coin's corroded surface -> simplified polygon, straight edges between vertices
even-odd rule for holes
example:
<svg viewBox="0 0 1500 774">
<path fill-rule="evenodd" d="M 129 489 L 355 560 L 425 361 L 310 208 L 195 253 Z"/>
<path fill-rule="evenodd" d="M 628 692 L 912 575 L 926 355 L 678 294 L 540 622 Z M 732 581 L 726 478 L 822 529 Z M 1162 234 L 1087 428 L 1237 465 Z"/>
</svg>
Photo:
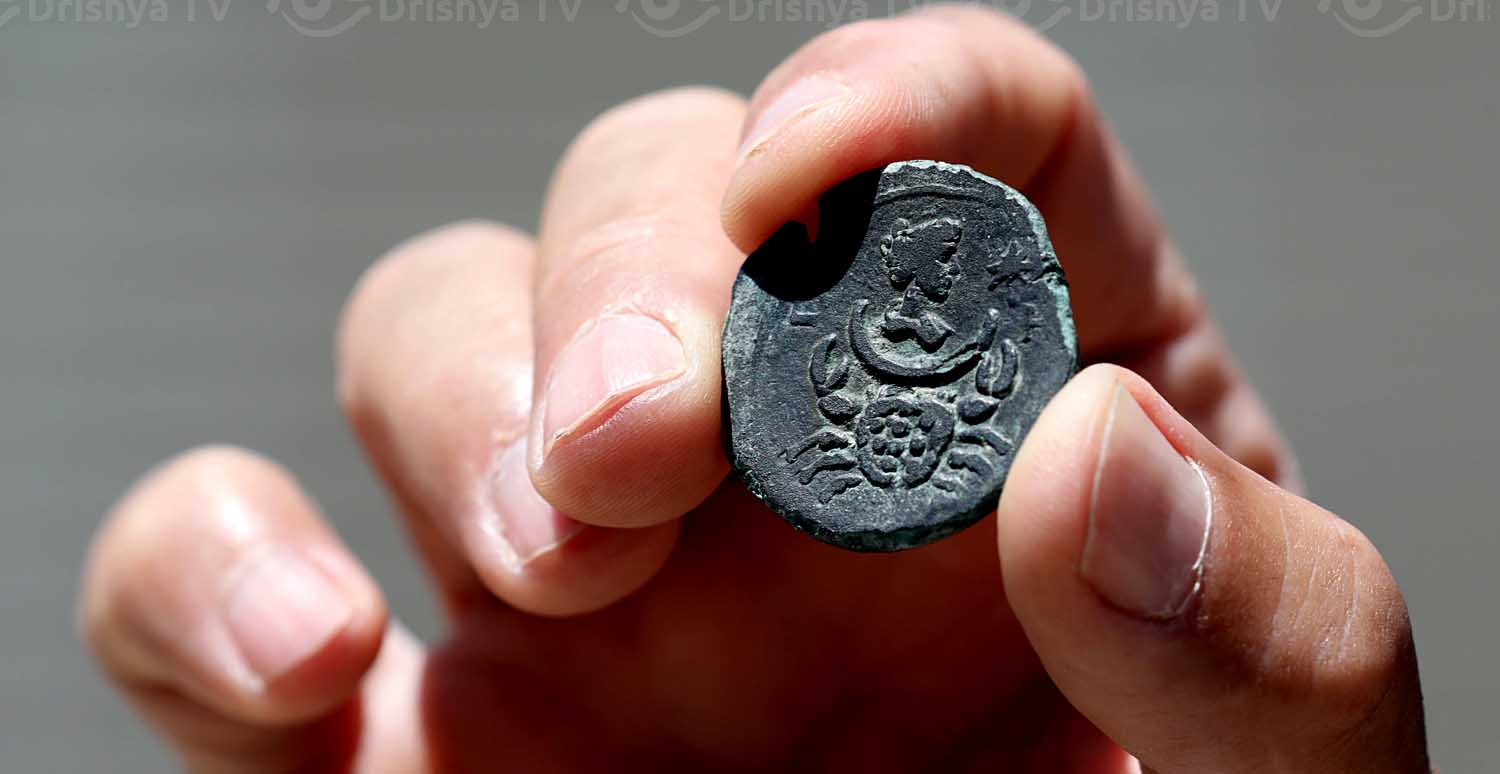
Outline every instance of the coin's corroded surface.
<svg viewBox="0 0 1500 774">
<path fill-rule="evenodd" d="M 912 160 L 865 173 L 832 189 L 821 199 L 818 241 L 811 245 L 802 225 L 787 225 L 748 258 L 736 282 L 724 337 L 725 412 L 731 460 L 751 491 L 792 524 L 826 542 L 854 550 L 894 552 L 946 537 L 974 523 L 994 507 L 1017 447 L 1044 406 L 1076 370 L 1076 341 L 1065 279 L 1038 211 L 1015 190 L 963 166 Z"/>
</svg>

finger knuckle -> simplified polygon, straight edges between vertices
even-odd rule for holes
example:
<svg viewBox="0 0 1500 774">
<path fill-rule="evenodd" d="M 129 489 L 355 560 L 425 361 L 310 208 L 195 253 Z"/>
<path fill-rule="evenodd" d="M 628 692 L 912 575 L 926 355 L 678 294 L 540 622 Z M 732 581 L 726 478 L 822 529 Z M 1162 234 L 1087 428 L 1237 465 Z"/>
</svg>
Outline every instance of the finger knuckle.
<svg viewBox="0 0 1500 774">
<path fill-rule="evenodd" d="M 1081 64 L 1067 51 L 1013 15 L 998 9 L 965 4 L 937 6 L 920 14 L 921 18 L 938 23 L 947 30 L 946 49 L 967 52 L 971 57 L 1003 63 L 1009 59 L 1027 61 L 1045 76 L 1048 87 L 1062 94 L 1075 113 L 1081 113 L 1094 104 L 1089 80 Z M 995 88 L 994 93 L 1002 93 L 1007 89 Z"/>
<path fill-rule="evenodd" d="M 1083 66 L 1070 53 L 1032 29 L 1018 23 L 1012 23 L 1009 36 L 1011 43 L 1007 46 L 1013 59 L 1024 59 L 1030 62 L 1029 71 L 1051 91 L 1060 96 L 1060 103 L 1067 114 L 1065 129 L 1072 130 L 1081 125 L 1088 130 L 1093 128 L 1089 123 L 1101 120 L 1090 80 Z M 991 44 L 970 35 L 970 46 L 966 49 L 981 56 L 991 49 Z M 1088 135 L 1066 130 L 1062 140 L 1076 139 Z M 996 88 L 997 94 L 1008 90 Z"/>
<path fill-rule="evenodd" d="M 237 482 L 269 478 L 284 480 L 288 478 L 279 466 L 262 456 L 246 449 L 232 445 L 210 444 L 188 449 L 169 459 L 144 476 L 115 508 L 106 530 L 122 541 L 130 541 L 148 545 L 153 541 L 162 539 L 168 530 L 183 526 L 179 518 L 185 512 L 190 514 L 199 510 L 193 507 L 181 508 L 181 504 L 199 501 L 211 501 L 215 493 L 232 489 Z"/>
<path fill-rule="evenodd" d="M 642 193 L 642 199 L 634 203 L 631 214 L 623 214 L 594 225 L 568 240 L 561 248 L 555 260 L 548 262 L 538 281 L 536 292 L 537 298 L 555 298 L 597 290 L 609 284 L 619 285 L 651 280 L 641 272 L 643 256 L 659 253 L 666 245 L 693 231 L 691 225 L 681 222 L 672 212 L 665 197 Z M 619 295 L 623 290 L 617 287 L 612 294 Z"/>
<path fill-rule="evenodd" d="M 248 466 L 263 467 L 271 464 L 258 454 L 238 446 L 223 444 L 206 444 L 188 449 L 165 463 L 159 475 L 166 480 L 178 478 L 190 481 L 196 481 L 221 478 L 228 473 Z"/>
<path fill-rule="evenodd" d="M 1072 56 L 1048 41 L 1043 41 L 1045 51 L 1050 52 L 1057 75 L 1056 80 L 1058 87 L 1066 96 L 1066 103 L 1071 114 L 1071 126 L 1076 126 L 1088 119 L 1099 121 L 1097 104 L 1090 79 L 1081 64 Z"/>
<path fill-rule="evenodd" d="M 1087 116 L 1094 103 L 1091 89 L 1082 67 L 1071 55 L 1014 17 L 999 10 L 967 4 L 947 4 L 923 8 L 898 17 L 863 20 L 831 30 L 810 42 L 783 67 L 795 74 L 845 71 L 849 78 L 868 77 L 863 64 L 877 59 L 886 71 L 890 66 L 892 50 L 902 52 L 908 61 L 934 61 L 958 57 L 963 66 L 948 69 L 949 74 L 961 72 L 982 77 L 988 86 L 979 93 L 994 95 L 1002 104 L 1015 89 L 1014 79 L 1020 76 L 1011 64 L 1026 61 L 1026 72 L 1045 81 L 1047 91 L 1059 95 L 1073 125 Z M 941 68 L 924 68 L 925 77 L 940 78 Z M 910 68 L 898 68 L 903 78 L 914 71 Z"/>
<path fill-rule="evenodd" d="M 106 528 L 136 534 L 155 531 L 161 521 L 170 517 L 173 510 L 163 506 L 196 493 L 211 490 L 229 480 L 244 476 L 246 472 L 279 475 L 279 468 L 262 456 L 241 447 L 222 444 L 206 444 L 186 450 L 167 460 L 145 475 L 115 508 Z"/>
<path fill-rule="evenodd" d="M 193 525 L 184 523 L 182 516 L 191 516 L 197 509 L 181 505 L 221 486 L 225 480 L 243 476 L 248 470 L 260 474 L 280 475 L 278 468 L 260 456 L 242 448 L 228 445 L 203 445 L 180 453 L 147 472 L 113 507 L 95 534 L 84 569 L 75 623 L 80 638 L 98 654 L 115 648 L 121 640 L 128 599 L 143 575 L 141 563 L 151 561 L 160 553 L 157 549 L 181 531 L 191 531 Z"/>
<path fill-rule="evenodd" d="M 280 466 L 263 456 L 239 446 L 212 444 L 189 449 L 169 459 L 144 476 L 138 484 L 122 498 L 101 530 L 101 538 L 123 544 L 148 547 L 157 541 L 172 539 L 174 533 L 188 531 L 193 525 L 182 517 L 213 511 L 204 504 L 214 504 L 221 493 L 237 491 L 245 483 L 272 482 L 279 486 L 288 486 L 292 478 Z M 150 557 L 151 551 L 136 551 L 133 556 Z"/>
<path fill-rule="evenodd" d="M 670 88 L 648 93 L 623 102 L 598 115 L 581 131 L 565 157 L 564 167 L 569 160 L 598 155 L 604 147 L 614 146 L 621 137 L 635 138 L 652 136 L 662 125 L 688 121 L 701 120 L 702 116 L 729 113 L 738 116 L 744 109 L 744 99 L 736 93 L 715 86 L 691 85 Z"/>
<path fill-rule="evenodd" d="M 1004 7 L 990 4 L 976 3 L 944 2 L 925 6 L 910 13 L 909 16 L 915 18 L 930 18 L 972 27 L 978 25 L 979 29 L 992 33 L 997 32 L 1008 34 L 1022 34 L 1042 39 L 1041 35 L 1037 33 L 1021 19 Z"/>
<path fill-rule="evenodd" d="M 481 261 L 520 265 L 530 261 L 532 242 L 530 236 L 516 228 L 492 221 L 473 219 L 454 222 L 422 233 L 393 248 L 370 265 L 355 285 L 341 310 L 338 337 L 339 382 L 338 391 L 341 404 L 347 407 L 359 399 L 358 389 L 360 384 L 355 363 L 356 341 L 388 337 L 399 332 L 383 329 L 402 316 L 390 313 L 392 309 L 432 302 L 433 295 L 456 285 L 451 279 L 472 264 L 478 255 Z"/>
<path fill-rule="evenodd" d="M 894 19 L 865 19 L 841 26 L 824 33 L 810 41 L 794 58 L 804 67 L 815 69 L 833 67 L 870 56 L 882 51 L 889 51 L 892 45 L 911 46 L 911 27 L 914 23 L 912 17 Z"/>
<path fill-rule="evenodd" d="M 1024 46 L 1028 49 L 1071 60 L 1064 50 L 1023 20 L 1004 8 L 986 4 L 966 3 L 941 3 L 919 9 L 910 14 L 907 18 L 938 21 L 965 32 L 969 37 L 986 42 Z"/>
<path fill-rule="evenodd" d="M 411 285 L 444 269 L 446 264 L 480 252 L 501 253 L 528 249 L 530 240 L 524 232 L 503 224 L 479 219 L 454 222 L 422 233 L 403 242 L 373 262 L 356 284 L 345 306 L 346 321 L 351 315 L 391 303 L 401 303 Z"/>
</svg>

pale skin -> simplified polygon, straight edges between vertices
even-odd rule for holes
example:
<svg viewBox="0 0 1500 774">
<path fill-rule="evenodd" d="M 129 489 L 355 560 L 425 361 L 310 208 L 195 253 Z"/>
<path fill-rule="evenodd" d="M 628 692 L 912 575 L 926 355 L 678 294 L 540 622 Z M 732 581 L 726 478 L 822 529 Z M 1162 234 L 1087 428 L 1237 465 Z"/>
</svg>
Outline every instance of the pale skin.
<svg viewBox="0 0 1500 774">
<path fill-rule="evenodd" d="M 463 222 L 416 237 L 376 262 L 349 299 L 338 338 L 339 392 L 351 422 L 405 517 L 450 616 L 447 636 L 423 645 L 389 621 L 379 588 L 284 469 L 247 451 L 210 446 L 167 461 L 126 494 L 100 529 L 86 565 L 78 620 L 101 666 L 192 772 L 700 771 L 1401 772 L 1428 771 L 1420 690 L 1406 607 L 1381 554 L 1352 526 L 1301 497 L 1289 451 L 1232 359 L 1130 165 L 1107 130 L 1073 61 L 1017 23 L 981 9 L 940 8 L 839 28 L 811 42 L 771 73 L 751 100 L 707 88 L 654 93 L 608 112 L 584 131 L 558 166 L 535 237 L 500 225 Z M 901 555 L 852 555 L 810 540 L 778 520 L 731 479 L 720 443 L 719 335 L 742 256 L 789 219 L 806 219 L 819 193 L 847 176 L 894 160 L 931 158 L 967 164 L 1022 189 L 1045 214 L 1072 290 L 1085 369 L 1049 405 L 1019 451 L 997 513 L 958 537 Z"/>
</svg>

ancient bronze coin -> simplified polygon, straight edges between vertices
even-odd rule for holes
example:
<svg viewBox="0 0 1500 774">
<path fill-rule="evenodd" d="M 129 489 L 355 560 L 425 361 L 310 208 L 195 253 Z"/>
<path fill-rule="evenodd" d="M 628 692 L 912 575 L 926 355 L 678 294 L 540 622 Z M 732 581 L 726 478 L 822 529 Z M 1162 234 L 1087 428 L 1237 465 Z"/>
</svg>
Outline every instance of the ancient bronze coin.
<svg viewBox="0 0 1500 774">
<path fill-rule="evenodd" d="M 961 531 L 994 509 L 1017 447 L 1047 402 L 1075 372 L 1076 341 L 1066 282 L 1038 210 L 1018 192 L 967 167 L 937 162 L 899 162 L 852 178 L 823 195 L 815 243 L 800 224 L 788 224 L 748 258 L 736 282 L 723 340 L 726 434 L 731 460 L 751 492 L 794 526 L 828 543 L 859 551 L 894 551 L 918 546 Z"/>
</svg>

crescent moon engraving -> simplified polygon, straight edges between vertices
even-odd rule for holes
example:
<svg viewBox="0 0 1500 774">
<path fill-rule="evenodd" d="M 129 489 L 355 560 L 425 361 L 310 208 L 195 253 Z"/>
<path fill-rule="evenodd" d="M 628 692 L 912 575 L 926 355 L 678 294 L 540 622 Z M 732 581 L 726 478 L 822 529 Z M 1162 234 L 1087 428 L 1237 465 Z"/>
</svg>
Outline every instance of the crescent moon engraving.
<svg viewBox="0 0 1500 774">
<path fill-rule="evenodd" d="M 959 373 L 974 365 L 982 353 L 990 348 L 997 327 L 999 314 L 996 310 L 989 310 L 986 320 L 976 337 L 947 353 L 939 352 L 912 358 L 897 359 L 884 355 L 870 339 L 871 322 L 868 318 L 869 299 L 862 299 L 856 302 L 849 321 L 848 334 L 851 347 L 862 363 L 877 373 L 894 380 L 910 383 L 944 383 L 952 380 Z"/>
</svg>

